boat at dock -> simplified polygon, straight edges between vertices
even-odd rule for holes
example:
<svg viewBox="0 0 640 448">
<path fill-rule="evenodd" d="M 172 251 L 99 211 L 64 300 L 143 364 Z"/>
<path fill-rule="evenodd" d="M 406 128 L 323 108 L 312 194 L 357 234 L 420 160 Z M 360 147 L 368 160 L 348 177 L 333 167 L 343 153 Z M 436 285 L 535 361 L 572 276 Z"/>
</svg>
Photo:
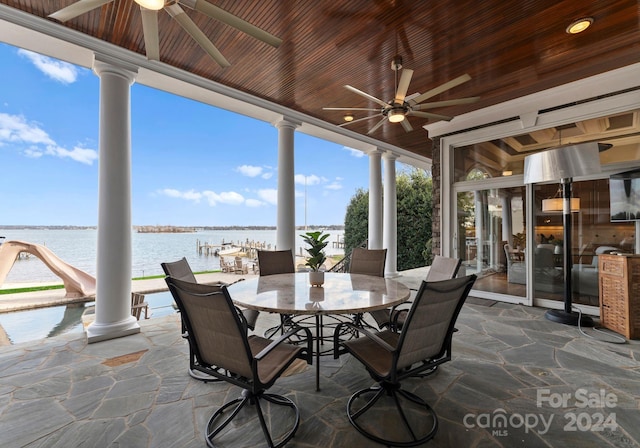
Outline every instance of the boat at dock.
<svg viewBox="0 0 640 448">
<path fill-rule="evenodd" d="M 241 252 L 242 248 L 233 244 L 229 243 L 223 243 L 220 249 L 217 251 L 217 255 L 223 256 L 227 256 L 236 254 L 240 252 Z"/>
</svg>

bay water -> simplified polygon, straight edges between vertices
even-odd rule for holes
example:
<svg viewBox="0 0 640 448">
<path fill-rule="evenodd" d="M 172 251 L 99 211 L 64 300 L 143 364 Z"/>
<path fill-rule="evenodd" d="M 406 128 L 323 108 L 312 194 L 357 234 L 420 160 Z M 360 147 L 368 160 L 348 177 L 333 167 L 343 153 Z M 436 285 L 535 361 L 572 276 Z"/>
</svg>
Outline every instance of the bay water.
<svg viewBox="0 0 640 448">
<path fill-rule="evenodd" d="M 197 248 L 198 244 L 244 243 L 248 241 L 263 244 L 275 250 L 276 230 L 229 230 L 204 230 L 191 233 L 138 233 L 132 230 L 132 278 L 164 274 L 159 263 L 185 257 L 195 272 L 220 269 L 218 256 L 199 254 Z M 81 318 L 86 304 L 78 305 L 60 306 L 0 314 L 0 345 L 24 343 L 68 333 L 80 333 L 84 331 Z M 62 260 L 92 275 L 96 275 L 97 229 L 8 229 L 0 229 L 0 236 L 4 236 L 6 241 L 15 240 L 44 245 Z M 61 283 L 60 279 L 48 269 L 44 263 L 35 256 L 22 257 L 16 260 L 3 285 L 16 287 L 33 283 Z M 149 303 L 152 318 L 174 313 L 173 299 L 168 291 L 149 295 L 144 299 Z M 325 231 L 330 234 L 326 251 L 328 255 L 343 254 L 343 249 L 332 243 L 344 240 L 344 230 Z M 301 255 L 304 251 L 305 244 L 300 235 L 305 231 L 296 231 L 296 254 Z"/>
<path fill-rule="evenodd" d="M 219 256 L 200 254 L 197 249 L 198 243 L 203 244 L 220 245 L 224 243 L 239 243 L 251 242 L 263 244 L 270 249 L 276 249 L 276 229 L 260 230 L 228 230 L 205 230 L 189 233 L 139 233 L 132 230 L 132 278 L 164 274 L 159 263 L 177 260 L 185 256 L 195 272 L 220 269 Z M 44 245 L 63 261 L 92 275 L 96 276 L 97 229 L 53 229 L 43 228 L 41 229 L 0 229 L 0 236 L 4 236 L 6 241 L 17 240 Z M 33 255 L 16 260 L 4 283 L 25 283 L 58 282 L 59 278 L 48 269 L 44 263 Z M 344 230 L 325 231 L 330 234 L 326 251 L 328 255 L 343 254 L 343 249 L 333 242 L 343 241 Z M 299 235 L 305 233 L 301 230 L 296 232 L 296 255 L 304 254 L 305 243 Z"/>
</svg>

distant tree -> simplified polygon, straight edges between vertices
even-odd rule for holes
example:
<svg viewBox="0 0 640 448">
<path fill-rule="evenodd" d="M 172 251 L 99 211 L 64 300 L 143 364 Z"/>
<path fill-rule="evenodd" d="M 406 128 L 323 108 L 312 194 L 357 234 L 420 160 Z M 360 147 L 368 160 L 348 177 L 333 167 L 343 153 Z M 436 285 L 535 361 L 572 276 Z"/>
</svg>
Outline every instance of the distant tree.
<svg viewBox="0 0 640 448">
<path fill-rule="evenodd" d="M 433 186 L 430 174 L 420 169 L 414 168 L 410 171 L 399 173 L 396 178 L 397 186 L 397 209 L 398 223 L 397 240 L 398 254 L 397 265 L 399 271 L 429 265 L 432 259 L 432 236 Z"/>
<path fill-rule="evenodd" d="M 414 168 L 409 171 L 398 173 L 396 178 L 397 184 L 397 215 L 398 225 L 397 246 L 398 252 L 397 267 L 399 271 L 424 266 L 430 264 L 432 259 L 432 216 L 433 202 L 432 189 L 433 185 L 431 175 L 423 170 Z M 368 233 L 368 192 L 358 188 L 348 205 L 345 218 L 345 253 L 347 253 L 367 239 Z"/>
<path fill-rule="evenodd" d="M 345 249 L 345 254 L 349 254 L 354 247 L 357 247 L 368 238 L 368 212 L 369 192 L 362 189 L 357 189 L 356 193 L 351 199 L 346 211 L 345 220 L 345 231 L 344 235 Z"/>
</svg>

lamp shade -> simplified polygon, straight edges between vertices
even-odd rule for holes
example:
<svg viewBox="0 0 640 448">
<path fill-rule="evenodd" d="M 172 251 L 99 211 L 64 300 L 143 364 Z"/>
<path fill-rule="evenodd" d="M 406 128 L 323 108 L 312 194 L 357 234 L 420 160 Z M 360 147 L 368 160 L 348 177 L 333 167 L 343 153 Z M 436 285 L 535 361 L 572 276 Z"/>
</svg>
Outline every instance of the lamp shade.
<svg viewBox="0 0 640 448">
<path fill-rule="evenodd" d="M 591 142 L 565 146 L 544 151 L 525 157 L 524 174 L 524 183 L 536 183 L 552 181 L 558 181 L 562 179 L 569 179 L 578 176 L 584 176 L 601 172 L 599 153 L 599 144 L 596 142 Z"/>
<path fill-rule="evenodd" d="M 562 212 L 564 199 L 562 198 L 551 198 L 542 200 L 542 212 Z M 571 212 L 578 212 L 580 209 L 580 198 L 570 198 L 570 202 Z"/>
</svg>

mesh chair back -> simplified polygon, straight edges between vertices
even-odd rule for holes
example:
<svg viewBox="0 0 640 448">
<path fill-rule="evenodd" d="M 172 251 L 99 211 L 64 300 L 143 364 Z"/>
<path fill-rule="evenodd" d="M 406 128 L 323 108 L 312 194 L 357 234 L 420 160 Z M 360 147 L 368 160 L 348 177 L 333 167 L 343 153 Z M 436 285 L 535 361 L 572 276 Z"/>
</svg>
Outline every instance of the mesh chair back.
<svg viewBox="0 0 640 448">
<path fill-rule="evenodd" d="M 197 283 L 195 276 L 185 257 L 177 261 L 173 262 L 169 262 L 161 263 L 162 268 L 165 274 L 176 279 L 194 283 Z"/>
<path fill-rule="evenodd" d="M 352 250 L 349 268 L 349 272 L 353 274 L 362 274 L 383 277 L 386 259 L 386 249 L 368 249 L 356 247 Z"/>
<path fill-rule="evenodd" d="M 453 258 L 436 255 L 434 258 L 425 280 L 428 282 L 439 281 L 455 278 L 461 265 L 461 259 L 457 258 Z"/>
<path fill-rule="evenodd" d="M 289 273 L 295 273 L 295 268 L 292 250 L 267 251 L 265 250 L 258 250 L 257 254 L 258 258 L 259 271 L 259 275 L 262 276 Z"/>
<path fill-rule="evenodd" d="M 225 286 L 217 285 L 206 285 L 183 281 L 167 276 L 166 281 L 180 311 L 187 327 L 190 343 L 196 357 L 201 365 L 218 367 L 247 378 L 252 378 L 252 357 L 247 338 L 246 332 L 243 328 L 242 322 Z"/>
<path fill-rule="evenodd" d="M 399 356 L 396 369 L 401 369 L 426 359 L 437 359 L 443 356 L 447 351 L 451 341 L 451 337 L 458 314 L 476 279 L 475 275 L 434 282 L 423 281 L 405 321 L 398 345 Z"/>
</svg>

